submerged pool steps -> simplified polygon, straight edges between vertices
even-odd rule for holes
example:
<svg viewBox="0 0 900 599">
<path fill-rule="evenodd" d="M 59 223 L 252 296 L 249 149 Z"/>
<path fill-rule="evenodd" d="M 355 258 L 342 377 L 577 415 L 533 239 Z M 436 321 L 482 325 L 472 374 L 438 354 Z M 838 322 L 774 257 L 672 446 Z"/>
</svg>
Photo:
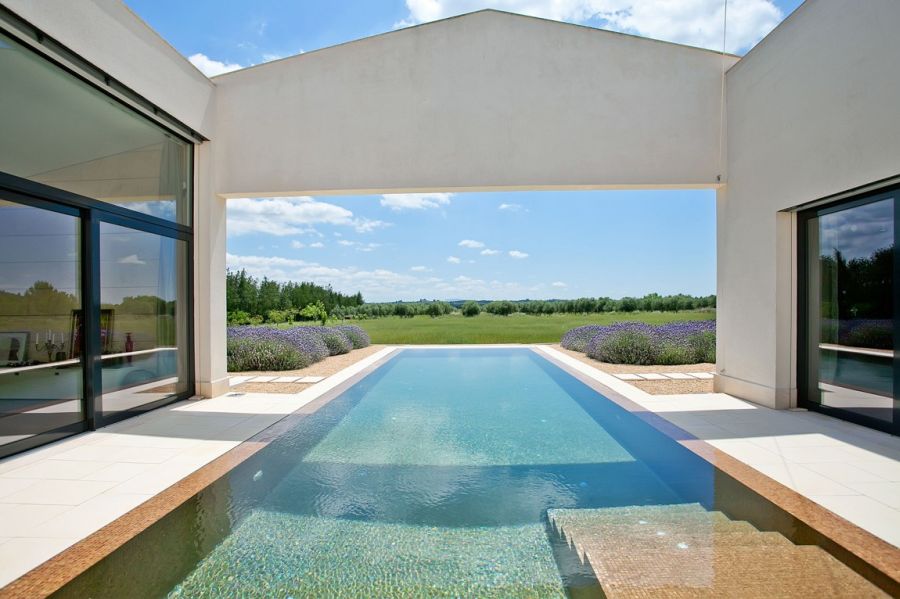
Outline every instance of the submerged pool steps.
<svg viewBox="0 0 900 599">
<path fill-rule="evenodd" d="M 760 531 L 747 522 L 730 520 L 723 512 L 707 511 L 699 503 L 590 509 L 552 509 L 547 511 L 552 530 L 592 569 L 607 599 L 634 599 L 650 597 L 696 598 L 751 597 L 820 598 L 829 597 L 888 597 L 882 591 L 819 547 L 810 545 L 795 545 L 780 533 Z"/>
</svg>

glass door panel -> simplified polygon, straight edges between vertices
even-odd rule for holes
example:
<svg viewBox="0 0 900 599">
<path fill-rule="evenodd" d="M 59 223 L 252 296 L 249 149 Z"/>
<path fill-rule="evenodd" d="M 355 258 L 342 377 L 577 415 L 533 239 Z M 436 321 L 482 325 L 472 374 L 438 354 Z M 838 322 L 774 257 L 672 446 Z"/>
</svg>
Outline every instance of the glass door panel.
<svg viewBox="0 0 900 599">
<path fill-rule="evenodd" d="M 77 216 L 0 199 L 0 239 L 4 240 L 0 254 L 0 454 L 2 446 L 82 422 L 84 418 L 82 353 L 83 343 L 75 325 L 81 310 L 81 219 Z"/>
<path fill-rule="evenodd" d="M 805 399 L 818 407 L 890 430 L 894 423 L 894 289 L 895 197 L 883 194 L 869 201 L 861 201 L 821 210 L 805 221 L 806 255 L 806 364 Z"/>
<path fill-rule="evenodd" d="M 100 222 L 100 346 L 102 373 L 102 414 L 104 418 L 126 411 L 136 411 L 145 406 L 189 391 L 187 314 L 190 309 L 186 296 L 188 281 L 186 270 L 188 243 L 179 240 L 106 222 Z"/>
</svg>

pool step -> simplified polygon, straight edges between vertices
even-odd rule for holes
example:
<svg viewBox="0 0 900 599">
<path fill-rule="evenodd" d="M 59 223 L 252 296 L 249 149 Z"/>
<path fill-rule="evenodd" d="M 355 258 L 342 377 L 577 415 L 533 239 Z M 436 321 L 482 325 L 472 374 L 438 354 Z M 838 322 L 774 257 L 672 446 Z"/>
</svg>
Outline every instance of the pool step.
<svg viewBox="0 0 900 599">
<path fill-rule="evenodd" d="M 616 508 L 548 510 L 548 517 L 553 529 L 593 571 L 608 599 L 635 599 L 647 597 L 775 597 L 887 597 L 884 593 L 819 547 L 795 545 L 781 534 L 760 531 L 747 522 L 730 520 L 724 513 L 707 511 L 697 503 L 666 506 L 633 506 Z"/>
</svg>

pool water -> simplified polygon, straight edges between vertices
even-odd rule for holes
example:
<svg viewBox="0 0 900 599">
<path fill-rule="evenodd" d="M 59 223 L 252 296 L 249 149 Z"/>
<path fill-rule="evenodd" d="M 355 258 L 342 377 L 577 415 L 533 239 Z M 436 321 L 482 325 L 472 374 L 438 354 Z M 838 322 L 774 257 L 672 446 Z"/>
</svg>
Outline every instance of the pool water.
<svg viewBox="0 0 900 599">
<path fill-rule="evenodd" d="M 221 479 L 191 504 L 158 523 L 171 532 L 149 531 L 88 572 L 60 594 L 114 594 L 117 588 L 128 588 L 130 596 L 215 597 L 407 597 L 412 596 L 559 597 L 591 586 L 586 571 L 548 527 L 547 510 L 698 503 L 710 509 L 715 491 L 712 466 L 530 349 L 405 349 Z"/>
</svg>

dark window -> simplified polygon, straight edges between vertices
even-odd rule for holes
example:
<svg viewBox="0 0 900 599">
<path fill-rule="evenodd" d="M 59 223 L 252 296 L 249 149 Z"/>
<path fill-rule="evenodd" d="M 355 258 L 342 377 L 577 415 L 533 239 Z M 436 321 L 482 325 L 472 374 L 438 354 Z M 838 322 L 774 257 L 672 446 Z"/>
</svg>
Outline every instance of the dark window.
<svg viewBox="0 0 900 599">
<path fill-rule="evenodd" d="M 102 375 L 102 409 L 105 416 L 139 407 L 188 390 L 187 314 L 190 309 L 185 298 L 187 286 L 187 242 L 108 223 L 102 222 L 100 226 L 100 332 Z"/>
<path fill-rule="evenodd" d="M 895 223 L 898 212 L 896 191 L 885 191 L 801 213 L 799 222 L 801 247 L 801 306 L 800 381 L 801 401 L 805 406 L 897 433 L 897 412 L 894 351 L 897 268 L 895 236 Z"/>
<path fill-rule="evenodd" d="M 72 326 L 82 305 L 81 280 L 81 219 L 77 216 L 11 202 L 0 199 L 0 238 L 3 242 L 0 252 L 0 446 L 82 422 L 84 418 L 83 393 L 82 340 Z"/>
</svg>

